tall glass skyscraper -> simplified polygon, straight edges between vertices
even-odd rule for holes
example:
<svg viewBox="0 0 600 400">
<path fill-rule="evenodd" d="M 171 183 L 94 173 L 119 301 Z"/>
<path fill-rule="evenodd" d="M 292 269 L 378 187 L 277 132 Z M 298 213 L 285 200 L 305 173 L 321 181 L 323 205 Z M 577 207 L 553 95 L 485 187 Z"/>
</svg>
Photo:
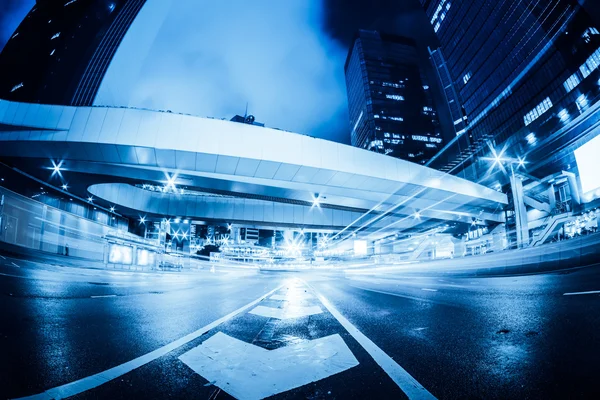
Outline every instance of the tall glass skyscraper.
<svg viewBox="0 0 600 400">
<path fill-rule="evenodd" d="M 49 104 L 80 105 L 91 105 L 97 93 L 103 78 L 125 34 L 147 0 L 84 0 L 42 1 L 38 0 L 34 6 L 11 37 L 0 55 L 0 70 L 3 76 L 0 82 L 0 98 L 8 100 Z"/>
<path fill-rule="evenodd" d="M 407 38 L 375 31 L 360 30 L 357 35 L 353 45 L 349 52 L 345 66 L 345 72 L 348 98 L 352 145 L 422 164 L 426 163 L 443 145 L 437 114 L 434 108 L 430 90 L 420 65 L 414 40 Z"/>
<path fill-rule="evenodd" d="M 489 153 L 489 142 L 496 147 L 509 146 L 515 154 L 527 155 L 581 111 L 576 104 L 585 104 L 585 108 L 595 100 L 597 90 L 585 83 L 598 80 L 596 51 L 600 45 L 600 35 L 589 16 L 575 0 L 531 0 L 521 1 L 469 0 L 458 2 L 451 0 L 420 0 L 442 45 L 431 52 L 440 54 L 434 61 L 436 69 L 447 68 L 468 124 L 465 136 L 455 140 L 451 148 L 439 155 L 431 164 L 444 171 L 460 171 L 477 162 L 479 157 Z M 478 177 L 484 168 L 473 168 L 467 175 Z"/>
<path fill-rule="evenodd" d="M 507 227 L 513 217 L 522 219 L 523 238 L 518 243 L 527 243 L 527 214 L 531 208 L 549 214 L 560 208 L 555 202 L 568 202 L 573 207 L 583 207 L 578 185 L 572 177 L 579 175 L 575 154 L 576 150 L 598 134 L 600 87 L 600 31 L 588 13 L 577 0 L 420 0 L 440 43 L 440 48 L 430 50 L 431 57 L 449 102 L 461 104 L 449 104 L 457 125 L 457 137 L 429 162 L 429 166 L 479 182 L 500 190 L 512 190 L 515 205 L 513 214 L 507 214 Z"/>
</svg>

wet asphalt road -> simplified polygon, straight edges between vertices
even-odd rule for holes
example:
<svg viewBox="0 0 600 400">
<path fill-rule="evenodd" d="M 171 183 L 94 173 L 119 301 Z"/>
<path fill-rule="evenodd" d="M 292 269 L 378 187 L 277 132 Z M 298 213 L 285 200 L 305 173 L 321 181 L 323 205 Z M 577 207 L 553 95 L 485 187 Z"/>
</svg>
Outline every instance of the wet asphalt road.
<svg viewBox="0 0 600 400">
<path fill-rule="evenodd" d="M 37 394 L 120 365 L 180 339 L 272 291 L 278 298 L 268 297 L 137 368 L 124 372 L 112 381 L 78 394 L 72 398 L 196 398 L 229 399 L 236 386 L 292 385 L 290 390 L 266 388 L 279 399 L 403 398 L 407 397 L 383 368 L 320 299 L 322 295 L 349 323 L 392 359 L 429 392 L 439 399 L 490 398 L 507 399 L 600 398 L 600 293 L 563 295 L 569 293 L 600 291 L 600 266 L 551 274 L 486 278 L 416 277 L 348 276 L 338 273 L 268 273 L 222 270 L 181 273 L 143 273 L 72 268 L 1 257 L 0 269 L 0 398 L 13 398 Z M 290 360 L 271 352 L 264 361 L 212 355 L 216 364 L 227 365 L 206 379 L 195 371 L 202 367 L 189 362 L 190 355 L 217 345 L 219 338 L 234 346 L 255 346 L 272 352 L 299 347 Z M 324 373 L 317 382 L 284 381 L 314 358 L 320 360 L 307 370 Z M 342 349 L 327 354 L 327 347 L 306 350 L 313 342 L 341 339 Z M 284 378 L 272 384 L 260 372 L 261 368 L 276 369 L 283 365 Z M 252 313 L 256 306 L 283 312 L 281 319 Z M 354 363 L 334 358 L 347 352 Z M 211 377 L 227 369 L 232 375 L 225 378 Z M 330 376 L 327 368 L 340 368 Z M 301 315 L 306 310 L 313 310 L 314 315 Z"/>
</svg>

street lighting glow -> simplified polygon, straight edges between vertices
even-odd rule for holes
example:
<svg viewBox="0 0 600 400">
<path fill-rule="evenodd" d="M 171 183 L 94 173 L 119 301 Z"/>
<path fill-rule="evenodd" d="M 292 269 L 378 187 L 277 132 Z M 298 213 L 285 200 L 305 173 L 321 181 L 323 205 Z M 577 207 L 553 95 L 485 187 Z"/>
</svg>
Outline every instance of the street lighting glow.
<svg viewBox="0 0 600 400">
<path fill-rule="evenodd" d="M 110 208 L 110 212 L 113 213 L 115 212 L 115 206 L 111 206 Z"/>
<path fill-rule="evenodd" d="M 52 168 L 51 166 L 52 172 L 51 177 L 52 177 L 56 174 L 58 174 L 59 177 L 62 177 L 61 170 L 62 170 L 61 167 L 63 162 L 61 160 L 58 164 L 52 160 Z"/>
<path fill-rule="evenodd" d="M 522 158 L 518 157 L 518 166 L 520 167 L 524 167 L 525 163 L 525 158 Z"/>
<path fill-rule="evenodd" d="M 419 211 L 416 211 L 413 216 L 415 220 L 416 219 L 420 219 L 421 217 L 421 215 Z"/>
<path fill-rule="evenodd" d="M 315 194 L 313 197 L 313 202 L 312 207 L 320 207 L 320 198 L 319 194 Z"/>
<path fill-rule="evenodd" d="M 185 224 L 189 224 L 189 220 L 187 219 L 186 219 L 182 222 Z"/>
<path fill-rule="evenodd" d="M 179 218 L 175 218 L 174 221 L 174 223 L 180 223 L 181 221 L 181 219 Z"/>
<path fill-rule="evenodd" d="M 67 184 L 63 184 L 62 187 L 63 190 L 68 190 L 68 185 Z"/>
<path fill-rule="evenodd" d="M 177 177 L 176 175 L 171 176 L 168 174 L 166 174 L 167 180 L 167 189 L 171 189 L 175 190 L 176 189 L 175 185 L 175 181 Z"/>
<path fill-rule="evenodd" d="M 91 196 L 87 198 L 88 202 L 91 202 L 89 203 L 93 202 L 94 198 L 93 200 L 93 196 Z"/>
<path fill-rule="evenodd" d="M 144 224 L 146 222 L 146 218 L 144 216 L 140 216 L 139 220 L 140 222 L 140 224 Z"/>
</svg>

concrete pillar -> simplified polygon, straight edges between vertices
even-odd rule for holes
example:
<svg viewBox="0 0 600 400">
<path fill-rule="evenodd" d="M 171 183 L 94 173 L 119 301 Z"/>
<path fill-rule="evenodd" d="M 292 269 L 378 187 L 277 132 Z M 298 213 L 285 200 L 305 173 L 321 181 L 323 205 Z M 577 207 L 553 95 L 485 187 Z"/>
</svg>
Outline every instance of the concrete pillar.
<svg viewBox="0 0 600 400">
<path fill-rule="evenodd" d="M 563 172 L 563 173 L 567 178 L 571 196 L 571 201 L 573 205 L 580 205 L 581 203 L 581 198 L 578 185 L 576 176 L 572 173 L 564 171 Z"/>
<path fill-rule="evenodd" d="M 517 239 L 517 247 L 520 248 L 526 247 L 529 243 L 529 234 L 527 212 L 524 200 L 524 194 L 522 181 L 511 171 L 510 181 L 514 206 L 516 227 Z"/>
<path fill-rule="evenodd" d="M 556 202 L 555 189 L 553 184 L 550 184 L 549 188 L 547 190 L 547 195 L 549 199 L 549 204 L 551 211 L 556 209 Z"/>
</svg>

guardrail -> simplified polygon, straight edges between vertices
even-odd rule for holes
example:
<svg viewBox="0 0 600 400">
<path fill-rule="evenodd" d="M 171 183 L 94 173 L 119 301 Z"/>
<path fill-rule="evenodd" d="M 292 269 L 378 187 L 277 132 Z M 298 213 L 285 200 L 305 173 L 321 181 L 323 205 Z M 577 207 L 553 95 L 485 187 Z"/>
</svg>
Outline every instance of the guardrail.
<svg viewBox="0 0 600 400">
<path fill-rule="evenodd" d="M 492 253 L 467 257 L 414 263 L 374 265 L 366 268 L 347 269 L 345 273 L 352 274 L 422 274 L 432 273 L 437 274 L 452 273 L 450 274 L 488 275 L 523 274 L 546 272 L 575 268 L 600 263 L 600 233 L 582 236 L 563 241 L 530 248 Z"/>
</svg>

